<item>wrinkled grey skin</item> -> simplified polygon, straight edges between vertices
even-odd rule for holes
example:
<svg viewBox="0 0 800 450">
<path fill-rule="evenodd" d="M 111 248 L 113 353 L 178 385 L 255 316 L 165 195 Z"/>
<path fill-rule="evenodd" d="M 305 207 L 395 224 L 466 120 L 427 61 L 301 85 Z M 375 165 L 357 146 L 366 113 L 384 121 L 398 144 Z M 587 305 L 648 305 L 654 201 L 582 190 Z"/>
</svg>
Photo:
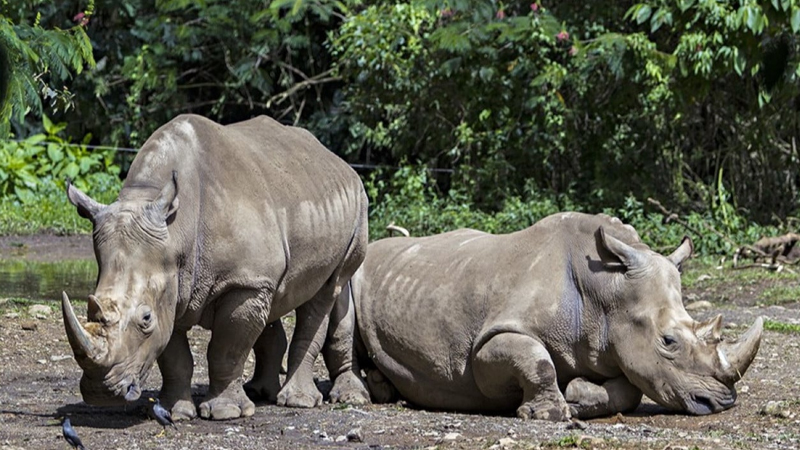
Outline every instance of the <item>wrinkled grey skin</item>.
<svg viewBox="0 0 800 450">
<path fill-rule="evenodd" d="M 493 235 L 473 230 L 463 230 L 422 238 L 390 238 L 371 243 L 365 260 L 334 309 L 324 355 L 335 382 L 331 395 L 334 401 L 355 403 L 391 401 L 397 393 L 421 407 L 468 411 L 514 411 L 522 418 L 561 420 L 609 415 L 635 409 L 644 394 L 669 409 L 704 415 L 732 407 L 736 398 L 734 383 L 743 375 L 757 353 L 763 325 L 760 318 L 737 343 L 720 340 L 721 316 L 698 324 L 687 314 L 682 303 L 679 265 L 692 254 L 692 243 L 687 237 L 669 257 L 657 254 L 641 243 L 635 229 L 607 216 L 563 212 L 546 218 L 529 228 L 509 235 Z M 367 372 L 366 384 L 359 376 L 362 366 Z"/>
<path fill-rule="evenodd" d="M 196 324 L 213 331 L 207 354 L 210 386 L 199 412 L 205 418 L 226 419 L 253 415 L 255 406 L 245 393 L 291 406 L 310 407 L 321 404 L 322 398 L 313 381 L 312 365 L 327 331 L 329 311 L 340 290 L 363 260 L 367 241 L 367 199 L 358 175 L 305 130 L 282 125 L 264 116 L 225 127 L 198 116 L 183 115 L 163 126 L 144 144 L 133 163 L 117 201 L 102 206 L 71 185 L 67 195 L 80 214 L 93 222 L 94 249 L 99 269 L 96 291 L 89 296 L 87 325 L 79 323 L 65 292 L 62 307 L 68 337 L 83 374 L 80 385 L 85 402 L 105 406 L 137 400 L 151 364 L 157 360 L 164 379 L 160 399 L 176 420 L 197 417 L 190 390 L 193 361 L 186 334 Z M 286 340 L 281 326 L 269 325 L 296 308 L 297 330 L 289 352 L 287 381 L 281 388 L 278 376 Z M 252 381 L 242 387 L 243 365 L 251 348 L 255 349 L 256 369 Z"/>
</svg>

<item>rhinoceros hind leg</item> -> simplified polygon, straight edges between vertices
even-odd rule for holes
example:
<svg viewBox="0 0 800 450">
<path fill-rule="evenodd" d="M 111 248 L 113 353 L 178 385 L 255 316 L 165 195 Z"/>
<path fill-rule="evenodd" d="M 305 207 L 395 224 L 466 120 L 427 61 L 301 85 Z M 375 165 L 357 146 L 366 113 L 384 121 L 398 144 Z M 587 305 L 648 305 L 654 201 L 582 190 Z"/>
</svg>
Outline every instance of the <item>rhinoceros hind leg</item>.
<svg viewBox="0 0 800 450">
<path fill-rule="evenodd" d="M 174 420 L 190 420 L 197 417 L 196 409 L 192 399 L 191 386 L 191 381 L 193 370 L 193 359 L 187 338 L 186 332 L 177 330 L 173 333 L 167 346 L 158 359 L 158 365 L 162 375 L 163 383 L 159 397 L 163 406 L 170 410 Z"/>
<path fill-rule="evenodd" d="M 255 411 L 255 405 L 245 394 L 242 383 L 244 364 L 250 351 L 266 326 L 269 301 L 261 296 L 257 291 L 239 290 L 228 293 L 217 301 L 214 321 L 212 327 L 212 335 L 208 350 L 209 389 L 205 399 L 200 405 L 200 416 L 207 419 L 222 420 L 251 416 Z"/>
<path fill-rule="evenodd" d="M 334 289 L 332 283 L 328 282 L 312 299 L 298 307 L 296 311 L 296 327 L 289 347 L 288 364 L 288 371 L 285 384 L 277 395 L 277 405 L 282 406 L 310 408 L 321 405 L 323 401 L 323 396 L 316 387 L 313 378 L 313 365 L 323 344 L 327 331 L 329 315 L 334 298 Z"/>
<path fill-rule="evenodd" d="M 281 388 L 280 379 L 280 372 L 282 367 L 283 357 L 286 351 L 287 345 L 286 335 L 281 321 L 278 320 L 267 325 L 260 335 L 253 348 L 255 356 L 255 366 L 252 379 L 244 385 L 244 389 L 249 398 L 255 401 L 266 401 L 274 403 Z"/>
<path fill-rule="evenodd" d="M 359 335 L 356 326 L 355 310 L 349 282 L 343 288 L 331 312 L 328 333 L 322 351 L 326 366 L 334 383 L 330 393 L 330 402 L 335 403 L 345 403 L 361 405 L 370 403 L 370 395 L 365 381 L 361 376 L 361 369 L 358 363 L 358 357 L 359 349 L 364 347 L 360 343 Z"/>
<path fill-rule="evenodd" d="M 577 378 L 570 381 L 565 391 L 565 396 L 573 416 L 582 419 L 612 415 L 621 412 L 627 412 L 636 408 L 641 403 L 642 392 L 624 377 L 618 377 L 607 381 L 600 385 L 591 382 L 583 378 Z"/>
<path fill-rule="evenodd" d="M 517 411 L 518 416 L 525 419 L 533 418 L 542 420 L 561 421 L 570 419 L 570 411 L 563 396 L 558 389 L 554 365 L 545 347 L 537 340 L 529 336 L 509 332 L 498 334 L 492 337 L 474 354 L 474 371 L 476 383 L 483 394 L 494 400 L 501 401 L 515 397 L 514 392 L 522 391 L 522 402 Z"/>
</svg>

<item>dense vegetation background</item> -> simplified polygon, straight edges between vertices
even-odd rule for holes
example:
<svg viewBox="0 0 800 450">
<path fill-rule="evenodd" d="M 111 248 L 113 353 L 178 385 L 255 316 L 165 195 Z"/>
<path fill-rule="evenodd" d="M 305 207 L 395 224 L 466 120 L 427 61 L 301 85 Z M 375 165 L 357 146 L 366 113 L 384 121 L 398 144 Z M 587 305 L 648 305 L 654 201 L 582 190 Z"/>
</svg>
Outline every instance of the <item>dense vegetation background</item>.
<svg viewBox="0 0 800 450">
<path fill-rule="evenodd" d="M 691 233 L 702 253 L 727 253 L 739 244 L 795 227 L 800 191 L 800 158 L 797 147 L 800 106 L 800 0 L 669 0 L 597 2 L 463 0 L 391 2 L 351 0 L 71 0 L 0 0 L 0 232 L 32 232 L 44 227 L 69 232 L 87 229 L 66 203 L 61 189 L 67 176 L 105 202 L 113 199 L 133 153 L 94 146 L 136 148 L 161 125 L 180 113 L 198 113 L 227 124 L 263 113 L 309 129 L 328 147 L 359 168 L 371 197 L 372 236 L 381 236 L 388 221 L 400 222 L 418 236 L 466 225 L 502 233 L 524 227 L 557 210 L 607 211 L 635 225 L 648 242 L 660 249 L 676 245 L 683 233 Z M 656 199 L 689 227 L 670 221 L 648 198 Z"/>
</svg>

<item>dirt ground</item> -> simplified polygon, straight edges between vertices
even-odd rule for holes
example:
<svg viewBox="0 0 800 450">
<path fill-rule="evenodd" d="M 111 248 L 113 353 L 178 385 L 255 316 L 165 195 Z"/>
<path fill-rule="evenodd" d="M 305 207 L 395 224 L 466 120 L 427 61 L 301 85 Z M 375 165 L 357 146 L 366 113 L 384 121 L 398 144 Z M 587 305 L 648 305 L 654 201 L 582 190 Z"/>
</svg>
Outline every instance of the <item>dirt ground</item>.
<svg viewBox="0 0 800 450">
<path fill-rule="evenodd" d="M 698 417 L 673 414 L 647 400 L 633 414 L 573 423 L 553 423 L 523 420 L 513 417 L 484 416 L 418 410 L 403 403 L 357 407 L 327 404 L 308 410 L 259 405 L 253 417 L 223 422 L 197 420 L 181 423 L 164 437 L 155 437 L 162 427 L 147 418 L 145 401 L 123 408 L 90 407 L 81 401 L 78 385 L 81 373 L 71 354 L 57 304 L 50 304 L 52 313 L 30 316 L 28 306 L 0 299 L 0 450 L 25 449 L 67 449 L 56 417 L 67 414 L 88 449 L 160 449 L 371 448 L 448 448 L 471 449 L 501 448 L 696 449 L 800 449 L 800 333 L 765 331 L 758 357 L 738 386 L 740 396 L 734 408 L 715 415 Z M 735 283 L 697 282 L 683 293 L 687 303 L 707 300 L 711 307 L 690 312 L 699 320 L 721 312 L 726 322 L 726 333 L 739 334 L 758 316 L 789 325 L 800 325 L 800 305 L 796 300 L 763 307 L 762 293 L 777 283 L 798 285 L 790 278 L 761 280 L 757 277 L 743 288 Z M 88 237 L 41 236 L 0 238 L 0 257 L 42 260 L 92 258 L 91 242 Z M 205 348 L 210 333 L 197 328 L 189 334 L 196 363 L 193 385 L 198 403 L 207 387 Z M 161 378 L 154 367 L 142 398 L 156 396 Z M 329 389 L 328 376 L 322 364 L 316 366 L 321 390 Z M 79 315 L 85 315 L 85 306 L 76 308 Z M 710 278 L 720 277 L 723 272 L 713 272 Z M 691 261 L 685 272 L 693 270 Z"/>
</svg>

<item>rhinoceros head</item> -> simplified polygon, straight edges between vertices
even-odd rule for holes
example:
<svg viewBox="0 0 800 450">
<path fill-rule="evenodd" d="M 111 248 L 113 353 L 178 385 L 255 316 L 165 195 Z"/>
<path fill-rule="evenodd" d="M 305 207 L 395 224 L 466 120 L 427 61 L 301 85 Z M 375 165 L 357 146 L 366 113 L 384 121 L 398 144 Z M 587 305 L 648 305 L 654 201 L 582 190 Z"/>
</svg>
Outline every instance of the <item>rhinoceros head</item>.
<svg viewBox="0 0 800 450">
<path fill-rule="evenodd" d="M 665 257 L 639 244 L 627 244 L 605 233 L 601 227 L 599 234 L 599 245 L 612 255 L 606 255 L 623 274 L 618 274 L 613 283 L 618 295 L 611 314 L 608 333 L 609 343 L 621 369 L 629 380 L 649 397 L 664 407 L 699 415 L 717 412 L 732 407 L 737 397 L 734 383 L 742 377 L 755 357 L 759 347 L 763 324 L 761 317 L 737 340 L 722 339 L 720 334 L 722 319 L 718 316 L 702 322 L 694 321 L 685 310 L 682 301 L 679 266 L 692 254 L 692 242 L 687 236 L 673 253 Z"/>
<path fill-rule="evenodd" d="M 177 256 L 170 250 L 167 223 L 173 219 L 177 209 L 177 179 L 174 173 L 173 178 L 160 192 L 155 199 L 120 199 L 109 205 L 100 204 L 70 184 L 67 188 L 68 198 L 77 208 L 79 214 L 93 222 L 93 243 L 99 270 L 97 283 L 94 294 L 88 297 L 88 324 L 82 325 L 78 320 L 66 293 L 62 294 L 62 309 L 67 336 L 78 363 L 84 371 L 80 385 L 83 398 L 88 404 L 111 405 L 136 400 L 140 396 L 142 383 L 153 363 L 167 345 L 173 328 L 177 298 Z"/>
</svg>

